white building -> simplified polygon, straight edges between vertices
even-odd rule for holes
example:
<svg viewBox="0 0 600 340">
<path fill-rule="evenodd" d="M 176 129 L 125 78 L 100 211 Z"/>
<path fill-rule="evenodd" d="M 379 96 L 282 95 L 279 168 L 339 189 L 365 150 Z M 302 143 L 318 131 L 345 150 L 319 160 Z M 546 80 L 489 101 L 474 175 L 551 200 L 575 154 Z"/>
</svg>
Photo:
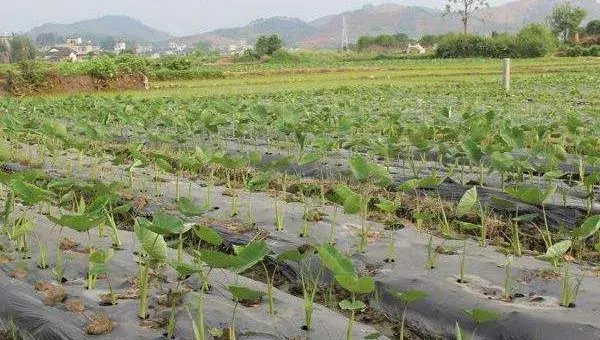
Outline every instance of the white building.
<svg viewBox="0 0 600 340">
<path fill-rule="evenodd" d="M 127 46 L 125 42 L 117 42 L 114 47 L 114 51 L 115 53 L 119 53 L 125 50 L 126 50 Z"/>
<path fill-rule="evenodd" d="M 179 54 L 187 50 L 187 45 L 178 43 L 176 42 L 169 42 L 169 43 L 168 47 L 170 51 L 176 54 Z"/>
<path fill-rule="evenodd" d="M 139 54 L 150 54 L 152 53 L 154 49 L 152 45 L 137 45 L 136 48 L 136 53 Z"/>
</svg>

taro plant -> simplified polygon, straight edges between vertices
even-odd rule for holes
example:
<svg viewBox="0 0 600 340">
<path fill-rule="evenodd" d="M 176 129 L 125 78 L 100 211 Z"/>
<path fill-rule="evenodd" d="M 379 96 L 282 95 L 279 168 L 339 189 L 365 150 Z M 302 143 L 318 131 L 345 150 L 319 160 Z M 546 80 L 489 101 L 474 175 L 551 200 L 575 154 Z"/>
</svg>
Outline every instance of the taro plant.
<svg viewBox="0 0 600 340">
<path fill-rule="evenodd" d="M 262 261 L 263 268 L 265 272 L 267 283 L 267 296 L 269 307 L 268 311 L 270 315 L 275 315 L 274 296 L 274 292 L 275 281 L 279 268 L 279 263 L 287 261 L 299 263 L 302 259 L 302 255 L 297 249 L 293 249 L 288 251 L 283 252 L 273 257 L 275 265 L 272 272 L 269 271 L 264 261 Z"/>
<path fill-rule="evenodd" d="M 360 240 L 359 242 L 358 251 L 362 253 L 366 252 L 366 248 L 370 229 L 367 219 L 368 211 L 368 204 L 370 200 L 369 196 L 357 193 L 353 191 L 348 187 L 343 185 L 339 185 L 334 188 L 339 203 L 343 204 L 345 213 L 352 214 L 360 214 L 361 220 Z"/>
<path fill-rule="evenodd" d="M 422 291 L 414 290 L 415 291 L 397 292 L 394 293 L 394 297 L 401 301 L 403 304 L 403 308 L 400 325 L 400 332 L 399 339 L 402 340 L 404 339 L 405 326 L 405 322 L 407 310 L 409 305 L 415 302 L 429 297 L 428 293 Z"/>
<path fill-rule="evenodd" d="M 554 183 L 545 190 L 542 190 L 534 186 L 525 186 L 510 188 L 507 191 L 510 195 L 526 203 L 537 206 L 541 206 L 544 220 L 544 231 L 540 230 L 540 233 L 548 250 L 553 244 L 552 237 L 549 229 L 545 207 L 545 202 L 549 200 L 552 197 L 556 190 L 556 186 Z"/>
<path fill-rule="evenodd" d="M 384 199 L 380 197 L 378 205 L 376 203 L 376 207 L 387 214 L 390 222 L 387 227 L 389 230 L 389 239 L 388 246 L 386 252 L 386 256 L 384 260 L 387 263 L 395 262 L 393 257 L 395 250 L 395 244 L 394 237 L 397 225 L 396 221 L 396 212 L 399 208 L 397 202 Z"/>
<path fill-rule="evenodd" d="M 541 258 L 552 262 L 555 268 L 561 260 L 563 264 L 563 271 L 562 292 L 560 301 L 560 305 L 566 307 L 574 307 L 579 292 L 579 288 L 583 278 L 583 275 L 578 279 L 576 284 L 573 288 L 571 285 L 571 280 L 570 263 L 575 259 L 567 253 L 571 248 L 573 244 L 573 240 L 566 240 L 553 244 Z"/>
<path fill-rule="evenodd" d="M 239 305 L 245 303 L 252 304 L 256 303 L 264 296 L 264 292 L 250 289 L 246 287 L 235 285 L 230 285 L 226 288 L 232 293 L 233 299 L 235 303 L 230 325 L 229 332 L 229 340 L 235 340 L 236 336 L 235 319 L 237 310 Z"/>
<path fill-rule="evenodd" d="M 513 256 L 509 254 L 509 255 L 506 256 L 506 260 L 501 264 L 498 266 L 505 269 L 504 290 L 504 301 L 508 302 L 512 301 L 511 286 L 511 267 L 513 260 Z"/>
<path fill-rule="evenodd" d="M 149 317 L 148 311 L 149 303 L 149 287 L 150 283 L 149 278 L 149 272 L 151 267 L 157 267 L 165 263 L 167 259 L 167 245 L 163 236 L 154 232 L 147 228 L 147 224 L 140 224 L 137 220 L 134 226 L 134 232 L 140 244 L 139 269 L 140 293 L 140 298 L 138 315 L 141 319 L 145 319 Z"/>
<path fill-rule="evenodd" d="M 103 303 L 110 305 L 116 305 L 117 301 L 110 278 L 109 269 L 109 263 L 114 255 L 114 250 L 111 248 L 103 250 L 97 250 L 90 254 L 89 259 L 90 266 L 88 270 L 88 289 L 95 289 L 96 281 L 100 275 L 105 275 L 107 282 L 109 290 L 109 301 L 103 301 Z"/>
<path fill-rule="evenodd" d="M 467 309 L 463 312 L 468 316 L 475 322 L 476 326 L 471 335 L 472 340 L 476 339 L 475 335 L 478 328 L 483 324 L 499 320 L 502 317 L 500 313 L 495 311 L 482 309 Z M 457 323 L 456 330 L 458 330 L 457 334 L 463 335 L 459 328 Z"/>
<path fill-rule="evenodd" d="M 333 273 L 335 280 L 339 285 L 350 293 L 350 299 L 343 300 L 339 302 L 340 308 L 351 312 L 349 319 L 346 334 L 346 340 L 353 340 L 353 328 L 356 312 L 366 309 L 366 305 L 363 301 L 359 300 L 357 296 L 371 293 L 375 288 L 373 277 L 367 276 L 358 276 L 352 260 L 348 257 L 343 255 L 332 245 L 326 244 L 318 247 L 318 253 L 325 267 Z"/>
</svg>

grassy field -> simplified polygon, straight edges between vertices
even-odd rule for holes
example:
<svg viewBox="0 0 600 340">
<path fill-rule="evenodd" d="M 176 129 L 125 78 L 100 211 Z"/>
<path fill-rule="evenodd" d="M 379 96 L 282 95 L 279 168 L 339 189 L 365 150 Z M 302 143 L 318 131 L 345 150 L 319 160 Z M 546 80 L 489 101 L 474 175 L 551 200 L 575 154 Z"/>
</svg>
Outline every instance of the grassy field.
<svg viewBox="0 0 600 340">
<path fill-rule="evenodd" d="M 420 87 L 455 85 L 497 87 L 501 82 L 502 63 L 498 60 L 405 60 L 380 64 L 367 64 L 359 66 L 333 67 L 314 67 L 296 68 L 289 66 L 278 69 L 260 69 L 260 65 L 253 65 L 254 69 L 240 69 L 238 65 L 222 66 L 229 76 L 224 79 L 152 82 L 152 90 L 145 93 L 130 93 L 137 97 L 153 97 L 172 96 L 176 97 L 203 96 L 203 97 L 246 94 L 264 94 L 281 92 L 308 91 L 345 87 L 389 85 L 393 86 Z M 600 70 L 600 58 L 548 58 L 546 59 L 514 60 L 512 65 L 513 81 L 516 87 L 532 78 L 571 76 L 578 76 L 592 75 Z"/>
</svg>

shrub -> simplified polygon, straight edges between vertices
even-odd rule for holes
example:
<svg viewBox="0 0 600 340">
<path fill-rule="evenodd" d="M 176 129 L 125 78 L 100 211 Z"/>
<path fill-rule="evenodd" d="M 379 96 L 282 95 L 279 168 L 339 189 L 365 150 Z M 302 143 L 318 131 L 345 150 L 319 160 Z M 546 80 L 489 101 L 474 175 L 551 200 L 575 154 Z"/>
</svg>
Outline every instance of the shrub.
<svg viewBox="0 0 600 340">
<path fill-rule="evenodd" d="M 89 75 L 94 78 L 102 80 L 108 80 L 115 77 L 117 73 L 117 64 L 115 61 L 115 59 L 107 56 L 102 57 L 94 58 L 86 62 L 87 63 L 86 72 Z"/>
<path fill-rule="evenodd" d="M 558 41 L 555 35 L 544 26 L 539 24 L 531 24 L 521 29 L 516 38 L 516 42 L 519 56 L 524 57 L 539 57 L 548 55 L 554 51 L 558 45 Z"/>
<path fill-rule="evenodd" d="M 506 57 L 521 58 L 541 57 L 549 54 L 554 51 L 558 43 L 556 38 L 548 29 L 541 25 L 533 24 L 525 27 L 515 36 L 507 34 L 495 34 L 491 37 L 468 35 L 449 34 L 442 38 L 436 51 L 436 56 L 443 58 L 458 58 L 471 57 L 502 58 Z"/>
<path fill-rule="evenodd" d="M 117 67 L 117 72 L 121 74 L 137 74 L 141 73 L 145 74 L 148 70 L 148 64 L 146 59 L 135 56 L 137 55 L 127 54 L 122 54 L 117 57 L 116 61 Z"/>
<path fill-rule="evenodd" d="M 192 61 L 186 57 L 170 56 L 164 56 L 159 59 L 159 68 L 163 67 L 171 70 L 178 71 L 182 71 L 191 69 L 192 65 Z"/>
</svg>

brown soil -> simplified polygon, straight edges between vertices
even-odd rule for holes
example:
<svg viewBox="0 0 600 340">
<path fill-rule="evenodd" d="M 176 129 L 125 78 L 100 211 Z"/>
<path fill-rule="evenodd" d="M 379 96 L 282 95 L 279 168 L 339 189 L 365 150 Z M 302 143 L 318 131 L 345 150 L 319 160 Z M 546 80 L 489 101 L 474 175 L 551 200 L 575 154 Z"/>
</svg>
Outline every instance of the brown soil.
<svg viewBox="0 0 600 340">
<path fill-rule="evenodd" d="M 71 94 L 113 90 L 144 89 L 144 76 L 140 74 L 136 75 L 120 75 L 115 78 L 107 80 L 96 79 L 87 75 L 79 75 L 67 76 L 52 72 L 46 74 L 45 81 L 39 84 L 21 84 L 17 82 L 10 82 L 11 86 L 2 86 L 8 94 L 15 96 L 23 96 L 41 94 L 53 94 L 64 93 Z M 2 79 L 0 82 L 4 83 L 6 80 Z"/>
<path fill-rule="evenodd" d="M 34 286 L 36 290 L 44 294 L 43 303 L 49 306 L 53 306 L 60 303 L 65 300 L 66 296 L 66 292 L 65 288 L 61 286 L 55 285 L 47 281 L 39 281 Z"/>
<path fill-rule="evenodd" d="M 109 319 L 106 315 L 102 314 L 98 314 L 94 316 L 93 321 L 86 326 L 85 330 L 88 335 L 100 335 L 112 332 L 114 325 L 113 321 Z"/>
<path fill-rule="evenodd" d="M 85 312 L 85 307 L 84 302 L 80 299 L 69 299 L 65 301 L 65 305 L 68 311 L 75 313 L 81 313 Z"/>
<path fill-rule="evenodd" d="M 59 249 L 64 251 L 67 250 L 72 250 L 78 247 L 80 245 L 72 238 L 63 238 L 65 239 L 61 240 L 59 247 Z"/>
</svg>

